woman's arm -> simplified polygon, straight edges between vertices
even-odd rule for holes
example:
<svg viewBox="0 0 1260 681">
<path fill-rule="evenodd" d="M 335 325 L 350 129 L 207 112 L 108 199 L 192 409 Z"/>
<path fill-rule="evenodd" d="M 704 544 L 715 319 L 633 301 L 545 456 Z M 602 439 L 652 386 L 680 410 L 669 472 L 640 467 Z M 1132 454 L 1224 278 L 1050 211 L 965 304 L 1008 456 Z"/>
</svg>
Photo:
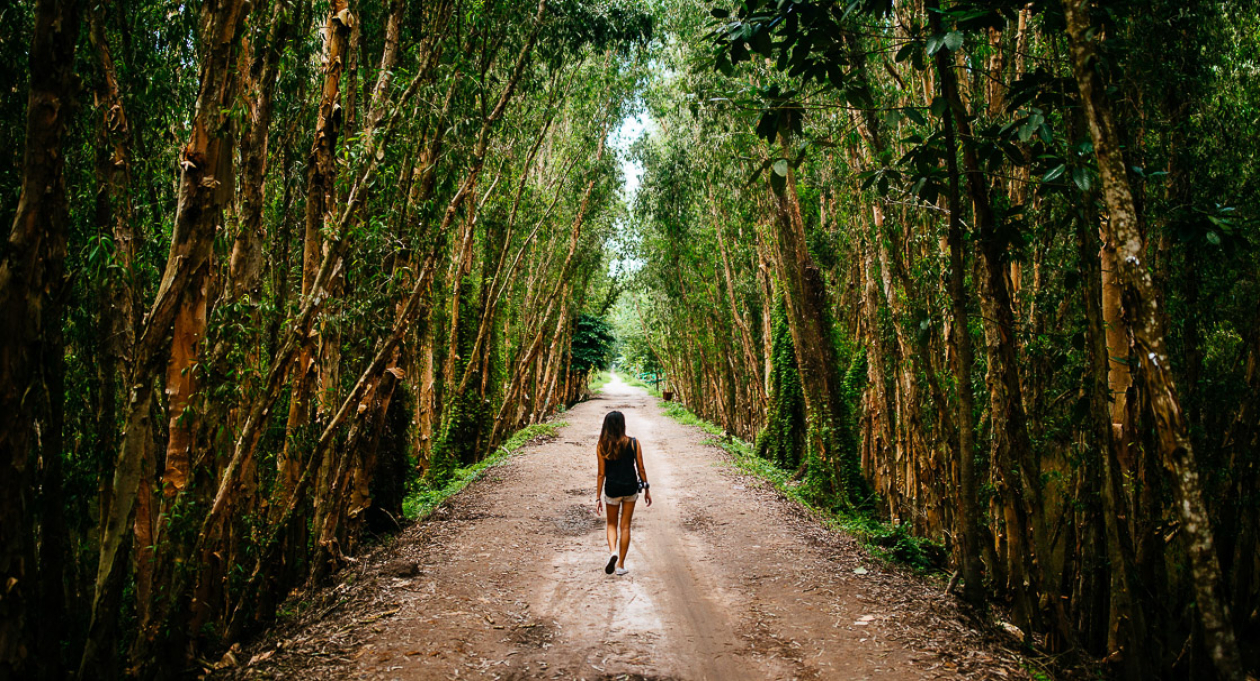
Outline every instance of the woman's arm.
<svg viewBox="0 0 1260 681">
<path fill-rule="evenodd" d="M 605 475 L 605 461 L 603 457 L 599 455 L 597 450 L 598 472 L 597 470 L 596 505 L 596 510 L 597 514 L 602 513 L 603 509 L 603 490 Z"/>
<path fill-rule="evenodd" d="M 636 437 L 634 442 L 635 446 L 636 460 L 640 481 L 647 487 L 648 481 L 644 465 L 641 446 Z M 644 490 L 646 505 L 650 507 L 652 504 L 652 499 L 650 489 L 650 485 Z"/>
</svg>

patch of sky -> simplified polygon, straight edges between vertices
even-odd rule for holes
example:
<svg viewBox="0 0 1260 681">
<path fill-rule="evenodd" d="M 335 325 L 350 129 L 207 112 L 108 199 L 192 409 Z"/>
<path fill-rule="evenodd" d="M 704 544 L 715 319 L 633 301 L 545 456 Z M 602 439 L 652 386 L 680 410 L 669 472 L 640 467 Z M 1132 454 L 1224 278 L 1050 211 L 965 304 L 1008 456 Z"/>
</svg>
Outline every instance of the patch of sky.
<svg viewBox="0 0 1260 681">
<path fill-rule="evenodd" d="M 621 166 L 623 178 L 622 194 L 625 201 L 632 205 L 639 186 L 644 170 L 641 164 L 631 157 L 630 148 L 642 135 L 651 133 L 656 127 L 656 122 L 647 112 L 640 110 L 628 114 L 619 124 L 612 134 L 612 147 L 616 150 Z"/>
<path fill-rule="evenodd" d="M 639 107 L 635 107 L 622 120 L 613 132 L 610 142 L 618 157 L 622 173 L 622 198 L 632 213 L 636 195 L 645 171 L 640 162 L 632 156 L 631 148 L 642 136 L 651 134 L 657 129 L 657 123 L 648 112 Z M 639 269 L 641 263 L 634 254 L 635 247 L 625 241 L 634 241 L 629 225 L 621 224 L 621 238 L 614 238 L 608 245 L 613 255 L 609 262 L 609 274 L 614 277 L 631 274 Z"/>
</svg>

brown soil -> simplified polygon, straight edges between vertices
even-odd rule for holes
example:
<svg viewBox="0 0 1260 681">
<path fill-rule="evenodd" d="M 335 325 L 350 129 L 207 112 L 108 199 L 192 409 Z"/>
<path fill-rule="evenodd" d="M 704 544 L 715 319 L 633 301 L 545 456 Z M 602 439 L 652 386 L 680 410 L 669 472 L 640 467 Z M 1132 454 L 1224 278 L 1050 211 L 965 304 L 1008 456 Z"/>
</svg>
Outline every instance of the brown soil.
<svg viewBox="0 0 1260 681">
<path fill-rule="evenodd" d="M 940 583 L 919 578 L 869 557 L 852 538 L 833 532 L 766 485 L 733 470 L 724 451 L 703 443 L 707 434 L 664 417 L 654 398 L 615 379 L 602 393 L 563 415 L 568 424 L 554 441 L 532 445 L 479 480 L 437 512 L 340 575 L 341 583 L 293 606 L 299 611 L 260 640 L 227 656 L 215 678 L 363 679 L 891 679 L 1027 679 L 1020 657 L 1008 651 L 1000 633 L 976 631 Z M 627 576 L 605 575 L 607 554 L 602 520 L 594 515 L 595 443 L 604 414 L 615 407 L 626 414 L 629 433 L 640 438 L 656 504 L 637 503 Z"/>
</svg>

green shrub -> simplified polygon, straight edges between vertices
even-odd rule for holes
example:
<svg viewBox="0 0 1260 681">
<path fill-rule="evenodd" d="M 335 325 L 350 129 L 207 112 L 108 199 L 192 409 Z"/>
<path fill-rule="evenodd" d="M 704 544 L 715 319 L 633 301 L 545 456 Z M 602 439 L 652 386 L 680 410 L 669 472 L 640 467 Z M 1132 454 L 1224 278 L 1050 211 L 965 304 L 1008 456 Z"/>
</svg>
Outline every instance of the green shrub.
<svg viewBox="0 0 1260 681">
<path fill-rule="evenodd" d="M 526 444 L 536 439 L 549 439 L 557 436 L 559 428 L 565 427 L 567 423 L 560 421 L 548 423 L 533 424 L 514 433 L 491 455 L 469 466 L 454 469 L 445 482 L 438 484 L 429 479 L 416 481 L 412 490 L 403 503 L 404 517 L 411 521 L 420 520 L 426 517 L 440 504 L 463 489 L 486 470 L 502 463 Z"/>
<path fill-rule="evenodd" d="M 571 371 L 579 374 L 588 372 L 599 366 L 605 366 L 613 358 L 614 346 L 616 339 L 611 326 L 604 318 L 583 314 L 577 317 L 570 345 Z"/>
<path fill-rule="evenodd" d="M 623 381 L 630 385 L 643 388 L 650 394 L 656 397 L 661 397 L 660 391 L 655 388 L 652 384 L 646 382 L 635 375 L 622 372 L 615 372 L 621 377 Z"/>
<path fill-rule="evenodd" d="M 611 379 L 612 375 L 610 372 L 602 371 L 593 371 L 587 383 L 589 388 L 592 392 L 599 392 Z"/>
</svg>

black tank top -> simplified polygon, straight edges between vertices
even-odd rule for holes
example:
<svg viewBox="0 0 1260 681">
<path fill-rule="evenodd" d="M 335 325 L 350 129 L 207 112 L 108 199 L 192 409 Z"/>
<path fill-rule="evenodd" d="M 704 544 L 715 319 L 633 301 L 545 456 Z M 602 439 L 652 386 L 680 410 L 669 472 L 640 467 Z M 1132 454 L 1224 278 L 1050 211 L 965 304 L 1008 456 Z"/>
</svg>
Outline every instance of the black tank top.
<svg viewBox="0 0 1260 681">
<path fill-rule="evenodd" d="M 636 494 L 639 490 L 639 484 L 636 465 L 635 446 L 634 448 L 635 439 L 631 438 L 627 441 L 619 458 L 606 460 L 605 465 L 605 494 L 611 498 L 622 497 Z"/>
</svg>

